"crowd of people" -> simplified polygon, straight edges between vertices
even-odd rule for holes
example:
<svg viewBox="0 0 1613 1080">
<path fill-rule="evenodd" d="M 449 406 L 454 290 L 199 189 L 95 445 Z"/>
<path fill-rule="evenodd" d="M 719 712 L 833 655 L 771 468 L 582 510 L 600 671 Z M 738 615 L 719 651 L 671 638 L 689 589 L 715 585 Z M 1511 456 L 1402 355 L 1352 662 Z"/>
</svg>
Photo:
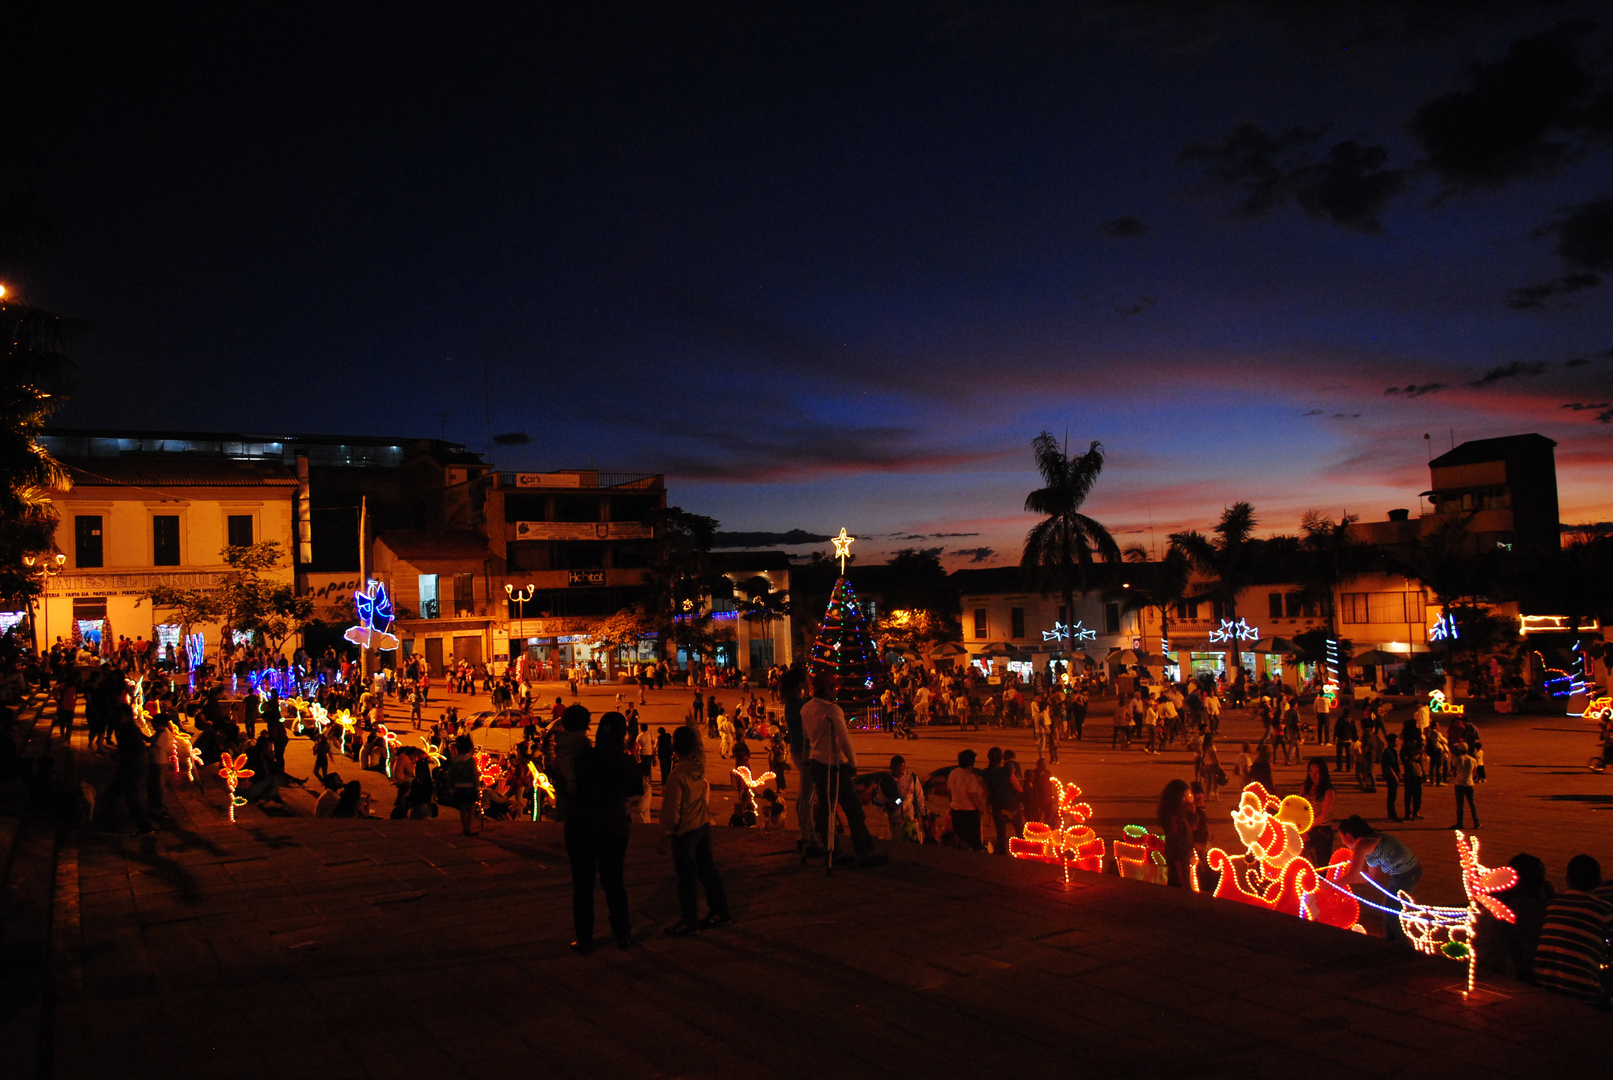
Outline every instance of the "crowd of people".
<svg viewBox="0 0 1613 1080">
<path fill-rule="evenodd" d="M 441 678 L 457 693 L 481 687 L 495 706 L 521 710 L 522 737 L 503 753 L 476 746 L 477 725 L 450 707 L 429 723 L 421 721 L 433 679 L 418 661 L 371 675 L 335 653 L 280 661 L 246 650 L 220 656 L 220 669 L 181 673 L 126 639 L 107 649 L 60 641 L 40 658 L 11 647 L 0 674 L 0 701 L 15 706 L 35 687 L 48 694 L 52 732 L 69 738 L 81 716 L 90 749 L 112 759 L 111 780 L 79 798 L 92 824 L 113 829 L 126 817 L 141 834 L 168 816 L 169 786 L 193 775 L 213 783 L 221 758 L 243 754 L 252 776 L 240 797 L 272 811 L 283 807 L 282 788 L 317 782 L 316 817 L 359 817 L 378 813 L 349 769 L 379 773 L 394 785 L 393 818 L 435 817 L 441 808 L 455 810 L 468 834 L 489 818 L 544 817 L 561 820 L 574 876 L 576 951 L 593 949 L 593 891 L 602 886 L 617 944 L 632 944 L 622 867 L 631 820 L 658 821 L 677 882 L 678 918 L 666 931 L 681 937 L 731 919 L 711 843 L 710 787 L 732 787 L 732 825 L 783 828 L 791 776 L 800 854 L 870 869 L 883 863 L 865 813 L 883 810 L 892 840 L 933 842 L 1004 855 L 1029 822 L 1060 825 L 1052 771 L 1061 741 L 1082 740 L 1096 682 L 1055 678 L 986 689 L 971 671 L 897 670 L 878 705 L 893 724 L 1026 727 L 1035 735 L 1036 761 L 1024 769 L 1012 748 L 991 747 L 981 768 L 974 750 L 959 752 L 956 765 L 922 778 L 898 754 L 884 767 L 861 773 L 851 728 L 828 682 L 813 687 L 803 666 L 773 669 L 755 690 L 742 683 L 730 707 L 701 679 L 680 725 L 651 729 L 625 697 L 597 718 L 576 701 L 534 708 L 529 682 L 456 661 Z M 1316 866 L 1348 858 L 1347 882 L 1372 878 L 1391 895 L 1416 888 L 1423 868 L 1410 844 L 1354 815 L 1336 821 L 1334 777 L 1352 774 L 1363 792 L 1385 784 L 1390 821 L 1421 817 L 1423 786 L 1452 786 L 1458 827 L 1478 827 L 1474 788 L 1484 781 L 1481 735 L 1465 715 L 1415 707 L 1393 731 L 1388 700 L 1338 701 L 1323 693 L 1304 710 L 1292 690 L 1274 682 L 1249 683 L 1242 694 L 1263 735 L 1224 764 L 1217 741 L 1228 688 L 1205 678 L 1182 684 L 1120 686 L 1114 701 L 1109 748 L 1156 753 L 1177 745 L 1193 751 L 1193 776 L 1167 782 L 1155 810 L 1168 884 L 1182 886 L 1203 869 L 1211 831 L 1206 806 L 1227 784 L 1258 781 L 1275 794 L 1272 763 L 1306 761 L 1302 793 L 1315 811 L 1303 853 Z M 1485 916 L 1481 957 L 1501 971 L 1559 992 L 1606 1004 L 1601 966 L 1613 926 L 1613 897 L 1589 855 L 1571 861 L 1562 893 L 1554 891 L 1538 858 L 1521 853 L 1510 861 L 1520 880 L 1502 898 L 1519 917 L 1507 925 Z M 285 752 L 293 737 L 310 738 L 314 762 L 310 778 L 288 773 Z M 387 725 L 389 702 L 408 707 L 420 744 L 407 746 Z M 259 672 L 287 670 L 307 692 L 288 697 Z M 708 774 L 707 745 L 732 764 L 724 782 Z M 653 670 L 632 675 L 641 688 L 657 684 Z M 1400 940 L 1398 921 L 1390 918 L 1385 936 Z"/>
</svg>

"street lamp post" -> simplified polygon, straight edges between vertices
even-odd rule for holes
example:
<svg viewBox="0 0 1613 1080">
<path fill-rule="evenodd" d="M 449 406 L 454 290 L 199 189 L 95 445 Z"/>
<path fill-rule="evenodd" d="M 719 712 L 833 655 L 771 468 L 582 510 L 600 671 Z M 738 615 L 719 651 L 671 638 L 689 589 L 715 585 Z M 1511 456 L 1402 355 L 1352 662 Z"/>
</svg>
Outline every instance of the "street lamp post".
<svg viewBox="0 0 1613 1080">
<path fill-rule="evenodd" d="M 519 632 L 523 640 L 523 653 L 525 649 L 524 642 L 525 638 L 524 621 L 524 604 L 533 598 L 535 590 L 534 585 L 529 583 L 522 589 L 517 589 L 507 582 L 504 587 L 509 598 L 518 604 L 518 617 L 520 625 Z"/>
<path fill-rule="evenodd" d="M 43 644 L 36 644 L 36 653 L 41 656 L 49 648 L 48 597 L 48 581 L 62 572 L 68 557 L 64 554 L 59 552 L 41 562 L 36 555 L 28 554 L 23 556 L 24 564 L 32 571 L 37 567 L 41 585 L 41 604 L 45 611 Z M 30 622 L 33 622 L 32 600 L 30 600 Z"/>
</svg>

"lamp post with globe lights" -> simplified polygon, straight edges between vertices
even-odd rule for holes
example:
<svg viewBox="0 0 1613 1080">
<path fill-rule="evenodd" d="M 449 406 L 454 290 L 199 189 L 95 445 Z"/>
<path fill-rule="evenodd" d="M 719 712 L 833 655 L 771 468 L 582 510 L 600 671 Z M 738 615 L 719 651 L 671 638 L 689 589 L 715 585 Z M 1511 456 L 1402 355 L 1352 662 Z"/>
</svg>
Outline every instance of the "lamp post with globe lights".
<svg viewBox="0 0 1613 1080">
<path fill-rule="evenodd" d="M 522 649 L 524 654 L 525 647 L 524 604 L 532 599 L 535 593 L 535 586 L 529 583 L 522 589 L 517 589 L 507 582 L 504 587 L 508 598 L 516 603 L 518 607 L 519 634 L 523 640 Z"/>
<path fill-rule="evenodd" d="M 45 613 L 43 639 L 41 643 L 36 635 L 36 650 L 40 656 L 50 647 L 49 630 L 48 582 L 50 578 L 58 576 L 64 568 L 67 558 L 65 554 L 58 552 L 48 557 L 42 558 L 34 554 L 24 554 L 23 559 L 24 565 L 32 572 L 38 575 L 41 587 L 40 601 Z M 34 621 L 33 601 L 30 597 L 29 612 L 31 628 L 35 628 Z M 3 295 L 3 287 L 0 287 L 0 295 Z"/>
</svg>

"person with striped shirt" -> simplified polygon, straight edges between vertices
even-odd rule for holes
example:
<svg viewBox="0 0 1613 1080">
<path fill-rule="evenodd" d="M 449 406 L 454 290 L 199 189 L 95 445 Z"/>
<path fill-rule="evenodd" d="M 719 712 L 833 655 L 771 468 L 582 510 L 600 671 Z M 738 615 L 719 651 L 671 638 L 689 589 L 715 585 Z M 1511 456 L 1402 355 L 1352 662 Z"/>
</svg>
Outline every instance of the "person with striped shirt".
<svg viewBox="0 0 1613 1080">
<path fill-rule="evenodd" d="M 1609 957 L 1609 941 L 1613 934 L 1613 903 L 1598 892 L 1601 881 L 1600 865 L 1592 856 L 1582 854 L 1570 859 L 1567 869 L 1568 889 L 1549 902 L 1534 959 L 1535 982 L 1545 989 L 1607 1009 L 1609 1005 L 1607 964 Z"/>
</svg>

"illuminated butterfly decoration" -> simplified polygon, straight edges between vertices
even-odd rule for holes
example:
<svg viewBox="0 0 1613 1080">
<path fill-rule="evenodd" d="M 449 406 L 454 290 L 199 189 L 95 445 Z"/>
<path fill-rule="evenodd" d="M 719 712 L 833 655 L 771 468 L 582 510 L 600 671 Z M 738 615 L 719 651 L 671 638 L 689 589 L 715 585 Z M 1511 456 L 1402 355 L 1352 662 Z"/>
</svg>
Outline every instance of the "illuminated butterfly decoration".
<svg viewBox="0 0 1613 1080">
<path fill-rule="evenodd" d="M 353 594 L 358 623 L 344 633 L 345 640 L 359 645 L 363 648 L 390 651 L 398 648 L 398 638 L 390 632 L 394 621 L 394 607 L 381 582 L 371 580 L 365 590 L 356 590 Z"/>
<path fill-rule="evenodd" d="M 247 799 L 235 795 L 240 780 L 254 776 L 254 771 L 246 767 L 248 757 L 244 754 L 233 757 L 227 753 L 221 758 L 219 775 L 225 779 L 230 794 L 229 819 L 233 824 L 235 820 L 235 806 L 246 805 Z"/>
</svg>

